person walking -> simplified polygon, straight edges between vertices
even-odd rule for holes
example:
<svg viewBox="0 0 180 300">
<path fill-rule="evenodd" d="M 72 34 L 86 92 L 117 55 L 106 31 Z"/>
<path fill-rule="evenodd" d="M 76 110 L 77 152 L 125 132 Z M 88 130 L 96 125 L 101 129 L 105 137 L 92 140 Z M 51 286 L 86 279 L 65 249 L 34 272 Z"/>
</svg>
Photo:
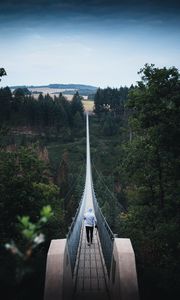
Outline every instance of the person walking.
<svg viewBox="0 0 180 300">
<path fill-rule="evenodd" d="M 84 223 L 86 230 L 86 236 L 88 244 L 89 247 L 90 245 L 91 243 L 92 245 L 93 237 L 93 230 L 95 225 L 96 227 L 96 218 L 93 212 L 93 209 L 91 208 L 89 208 L 87 212 L 84 215 Z"/>
</svg>

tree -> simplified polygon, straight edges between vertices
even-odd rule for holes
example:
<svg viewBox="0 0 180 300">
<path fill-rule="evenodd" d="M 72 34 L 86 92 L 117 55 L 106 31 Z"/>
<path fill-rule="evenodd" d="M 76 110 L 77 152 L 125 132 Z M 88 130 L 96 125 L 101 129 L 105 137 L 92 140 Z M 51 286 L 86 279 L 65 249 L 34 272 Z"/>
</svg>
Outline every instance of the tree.
<svg viewBox="0 0 180 300">
<path fill-rule="evenodd" d="M 158 295 L 158 298 L 168 299 L 175 298 L 180 294 L 179 285 L 179 238 L 177 235 L 180 229 L 179 224 L 179 199 L 180 191 L 179 187 L 180 175 L 178 170 L 180 166 L 180 75 L 176 67 L 168 68 L 157 68 L 153 65 L 145 65 L 140 71 L 141 79 L 136 87 L 130 91 L 127 105 L 127 109 L 130 110 L 128 126 L 132 128 L 133 135 L 130 142 L 126 141 L 120 146 L 119 164 L 118 168 L 124 187 L 125 195 L 128 206 L 128 212 L 124 213 L 119 216 L 119 234 L 122 236 L 129 236 L 133 243 L 136 255 L 139 275 L 139 280 L 143 299 L 151 299 Z"/>
<path fill-rule="evenodd" d="M 73 118 L 73 123 L 75 128 L 79 129 L 83 128 L 84 123 L 83 122 L 82 117 L 79 111 L 77 111 Z"/>
<path fill-rule="evenodd" d="M 78 94 L 80 93 L 76 92 L 73 97 L 71 103 L 71 112 L 73 117 L 78 111 L 83 119 L 84 108 L 82 102 L 82 97 Z"/>
<path fill-rule="evenodd" d="M 0 68 L 0 80 L 1 82 L 1 77 L 7 75 L 7 74 L 4 68 Z"/>
<path fill-rule="evenodd" d="M 101 94 L 101 90 L 102 89 L 98 88 L 95 95 L 94 100 L 94 109 L 95 113 L 99 116 L 99 115 L 102 111 L 101 98 L 102 100 Z"/>
<path fill-rule="evenodd" d="M 111 114 L 109 114 L 104 118 L 103 127 L 103 134 L 109 136 L 111 136 L 115 134 L 117 130 L 117 125 L 116 127 L 115 121 Z"/>
<path fill-rule="evenodd" d="M 157 170 L 157 179 L 159 194 L 159 199 L 161 207 L 164 207 L 164 204 L 168 187 L 167 182 L 169 176 L 172 180 L 172 173 L 173 171 L 175 183 L 177 179 L 177 175 L 172 169 L 176 170 L 178 153 L 180 146 L 180 82 L 179 80 L 180 76 L 177 69 L 174 67 L 168 69 L 166 68 L 159 69 L 154 67 L 154 65 L 145 65 L 145 67 L 140 70 L 139 74 L 142 74 L 141 81 L 138 82 L 138 87 L 131 91 L 128 104 L 128 108 L 132 109 L 132 115 L 130 119 L 130 122 L 134 128 L 136 135 L 141 136 L 141 140 L 144 140 L 145 144 L 149 145 L 149 149 L 153 149 L 153 157 L 155 169 Z M 171 156 L 175 157 L 172 160 Z"/>
<path fill-rule="evenodd" d="M 11 112 L 11 109 L 12 95 L 11 91 L 9 87 L 5 87 L 7 88 L 1 88 L 0 91 L 0 122 L 1 124 L 5 122 L 5 123 L 9 121 Z"/>
<path fill-rule="evenodd" d="M 115 119 L 117 117 L 123 118 L 122 117 L 124 113 L 124 105 L 127 100 L 128 93 L 130 89 L 126 87 L 120 87 L 120 89 L 107 87 L 109 88 L 103 89 L 98 88 L 94 98 L 94 109 L 95 113 L 99 116 L 103 113 L 107 113 L 110 112 L 114 115 Z"/>
<path fill-rule="evenodd" d="M 18 88 L 14 90 L 13 95 L 14 93 L 15 97 L 29 95 L 31 95 L 31 93 L 27 87 L 21 87 L 23 88 Z"/>
<path fill-rule="evenodd" d="M 0 154 L 0 192 L 2 195 L 0 201 L 1 216 L 0 221 L 1 244 L 0 249 L 0 257 L 1 269 L 0 280 L 1 292 L 8 290 L 7 299 L 31 299 L 38 295 L 38 299 L 41 299 L 43 292 L 44 278 L 46 257 L 50 239 L 64 237 L 67 230 L 65 222 L 62 202 L 59 196 L 60 192 L 60 188 L 52 183 L 52 179 L 49 174 L 48 165 L 43 161 L 39 159 L 38 148 L 34 145 L 30 147 L 22 147 L 14 149 L 14 151 L 8 151 L 1 149 Z M 40 231 L 42 223 L 44 224 L 51 212 L 50 205 L 55 212 L 49 221 L 48 226 L 43 226 L 43 232 L 46 236 L 46 243 L 39 245 L 43 237 Z M 14 254 L 14 258 L 6 251 L 3 243 Z M 22 231 L 20 232 L 17 223 L 18 215 Z M 41 213 L 41 217 L 39 220 L 39 210 L 44 207 Z M 20 277 L 20 281 L 16 280 Z"/>
<path fill-rule="evenodd" d="M 17 231 L 14 225 L 16 222 L 16 216 L 25 214 L 30 216 L 35 221 L 40 207 L 47 204 L 51 204 L 58 199 L 59 192 L 57 187 L 50 183 L 49 182 L 48 174 L 46 171 L 47 167 L 42 160 L 39 160 L 38 155 L 35 148 L 27 148 L 23 147 L 15 152 L 0 151 L 0 186 L 2 195 L 0 203 L 2 214 L 0 226 L 1 236 L 2 240 L 4 240 L 12 238 L 17 239 Z"/>
</svg>

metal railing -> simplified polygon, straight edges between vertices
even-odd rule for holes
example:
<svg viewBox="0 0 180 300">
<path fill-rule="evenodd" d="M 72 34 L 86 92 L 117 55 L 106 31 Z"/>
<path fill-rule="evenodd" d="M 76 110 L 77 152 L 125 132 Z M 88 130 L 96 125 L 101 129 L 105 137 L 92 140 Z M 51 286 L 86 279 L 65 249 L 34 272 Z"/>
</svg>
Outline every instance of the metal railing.
<svg viewBox="0 0 180 300">
<path fill-rule="evenodd" d="M 72 273 L 74 270 L 78 249 L 80 238 L 82 223 L 84 210 L 86 201 L 87 193 L 92 193 L 94 208 L 97 221 L 99 235 L 103 254 L 108 274 L 110 274 L 111 262 L 113 249 L 114 235 L 109 226 L 98 204 L 94 190 L 91 171 L 90 153 L 89 134 L 89 127 L 88 114 L 87 119 L 86 134 L 87 138 L 86 169 L 86 179 L 84 191 L 73 221 L 70 227 L 69 232 L 67 236 L 67 241 L 70 258 Z M 91 185 L 91 189 L 89 189 L 89 184 Z"/>
<path fill-rule="evenodd" d="M 97 221 L 98 231 L 100 239 L 103 255 L 107 270 L 108 274 L 108 277 L 110 274 L 111 263 L 112 257 L 113 247 L 114 239 L 114 235 L 109 226 L 98 204 L 94 190 L 93 186 L 92 188 L 93 192 L 93 196 L 94 208 Z"/>
<path fill-rule="evenodd" d="M 74 217 L 70 227 L 69 230 L 67 237 L 67 242 L 70 259 L 72 273 L 73 273 L 76 261 L 77 254 L 80 238 L 82 223 L 82 218 L 84 210 L 85 200 L 84 202 L 85 192 L 85 188 L 80 202 L 76 212 L 75 217 Z"/>
</svg>

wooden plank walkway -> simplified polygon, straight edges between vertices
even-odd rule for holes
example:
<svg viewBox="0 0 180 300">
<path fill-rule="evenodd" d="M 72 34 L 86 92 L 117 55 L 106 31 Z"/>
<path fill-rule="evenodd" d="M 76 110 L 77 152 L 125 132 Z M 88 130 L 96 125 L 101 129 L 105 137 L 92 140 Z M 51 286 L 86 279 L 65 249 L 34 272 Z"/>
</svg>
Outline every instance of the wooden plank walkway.
<svg viewBox="0 0 180 300">
<path fill-rule="evenodd" d="M 94 229 L 93 240 L 93 245 L 88 246 L 86 239 L 86 234 L 83 222 L 82 223 L 81 236 L 77 255 L 75 268 L 73 276 L 74 284 L 74 299 L 77 300 L 109 300 L 108 293 L 107 284 L 108 280 L 107 277 L 107 273 L 103 257 L 100 243 L 98 233 L 96 229 Z M 84 197 L 85 205 L 85 213 L 88 208 L 92 208 L 94 212 L 93 197 L 92 183 L 91 170 L 90 153 L 89 130 L 89 122 L 88 115 L 87 113 L 86 132 L 86 177 Z M 83 221 L 83 215 L 82 218 Z"/>
<path fill-rule="evenodd" d="M 107 273 L 102 254 L 101 246 L 100 245 L 98 233 L 96 229 L 94 229 L 93 239 L 93 243 L 89 247 L 86 240 L 86 234 L 85 229 L 83 224 L 82 226 L 81 239 L 77 257 L 77 260 L 74 275 L 74 285 L 75 291 L 73 299 L 77 300 L 81 300 L 85 299 L 87 300 L 91 299 L 96 300 L 96 299 L 101 300 L 109 300 L 107 285 Z"/>
</svg>

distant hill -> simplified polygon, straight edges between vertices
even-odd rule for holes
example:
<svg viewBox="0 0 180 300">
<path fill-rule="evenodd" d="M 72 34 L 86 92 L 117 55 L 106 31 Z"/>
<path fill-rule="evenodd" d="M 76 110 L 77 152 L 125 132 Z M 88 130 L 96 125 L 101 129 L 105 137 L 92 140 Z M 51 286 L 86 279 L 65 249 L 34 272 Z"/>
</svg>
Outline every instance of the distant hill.
<svg viewBox="0 0 180 300">
<path fill-rule="evenodd" d="M 49 84 L 48 87 L 51 88 L 67 89 L 72 89 L 79 90 L 77 89 L 85 90 L 89 90 L 93 91 L 94 90 L 96 91 L 97 89 L 98 88 L 90 85 L 76 84 Z"/>
<path fill-rule="evenodd" d="M 74 94 L 74 92 L 78 91 L 80 95 L 85 96 L 92 95 L 96 93 L 97 87 L 89 85 L 77 84 L 48 84 L 50 85 L 32 86 L 34 85 L 26 86 L 11 86 L 10 88 L 13 90 L 19 88 L 27 88 L 34 93 L 36 90 L 36 88 L 38 93 L 41 89 L 43 93 L 46 91 L 47 91 L 53 94 L 58 93 L 58 90 L 64 94 L 70 94 L 70 95 Z"/>
</svg>

